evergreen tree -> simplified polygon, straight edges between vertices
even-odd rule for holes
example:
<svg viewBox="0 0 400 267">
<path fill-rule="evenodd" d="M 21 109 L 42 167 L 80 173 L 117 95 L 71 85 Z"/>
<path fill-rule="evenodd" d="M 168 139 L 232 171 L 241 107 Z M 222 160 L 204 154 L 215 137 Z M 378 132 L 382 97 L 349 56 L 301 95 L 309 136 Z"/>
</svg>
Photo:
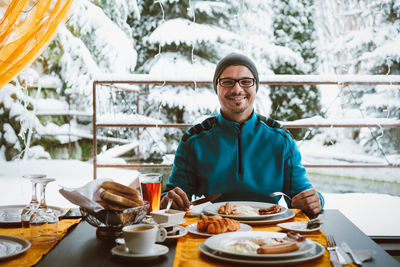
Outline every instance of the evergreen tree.
<svg viewBox="0 0 400 267">
<path fill-rule="evenodd" d="M 137 72 L 150 74 L 154 76 L 181 79 L 186 79 L 190 77 L 210 79 L 213 74 L 215 63 L 223 56 L 232 49 L 227 42 L 235 39 L 236 35 L 229 31 L 228 19 L 236 7 L 229 1 L 197 1 L 171 0 L 163 1 L 143 0 L 137 2 L 141 15 L 141 20 L 132 19 L 128 20 L 134 31 L 135 48 L 139 53 L 137 68 Z M 141 97 L 144 101 L 142 113 L 148 116 L 165 122 L 176 123 L 199 123 L 201 116 L 208 117 L 219 105 L 212 86 L 201 86 L 194 83 L 192 86 L 180 85 L 161 85 L 143 87 Z M 173 153 L 184 130 L 172 129 L 159 130 L 166 136 L 167 144 L 167 153 Z"/>
<path fill-rule="evenodd" d="M 362 3 L 367 8 L 360 10 L 362 17 L 371 18 L 371 24 L 360 30 L 369 38 L 364 38 L 357 42 L 356 46 L 348 46 L 354 53 L 354 61 L 348 66 L 350 73 L 367 74 L 394 75 L 400 75 L 400 2 L 393 0 L 389 1 L 362 1 Z M 400 119 L 400 86 L 396 85 L 381 85 L 359 86 L 349 86 L 349 91 L 351 95 L 351 106 L 356 109 L 360 117 Z M 367 150 L 375 154 L 380 155 L 387 153 L 395 154 L 400 152 L 400 135 L 398 129 L 374 129 L 363 128 L 359 133 L 355 130 L 356 135 Z"/>
<path fill-rule="evenodd" d="M 317 59 L 314 44 L 314 30 L 312 2 L 304 0 L 285 0 L 281 1 L 273 1 L 273 20 L 274 44 L 286 47 L 299 54 L 304 61 L 302 65 L 287 62 L 271 67 L 275 74 L 309 74 L 315 71 Z M 315 116 L 320 113 L 320 97 L 318 89 L 314 86 L 302 85 L 304 86 L 271 86 L 270 96 L 272 103 L 272 113 L 270 117 L 275 119 L 288 121 Z M 300 138 L 304 135 L 305 130 L 291 130 L 295 137 Z"/>
</svg>

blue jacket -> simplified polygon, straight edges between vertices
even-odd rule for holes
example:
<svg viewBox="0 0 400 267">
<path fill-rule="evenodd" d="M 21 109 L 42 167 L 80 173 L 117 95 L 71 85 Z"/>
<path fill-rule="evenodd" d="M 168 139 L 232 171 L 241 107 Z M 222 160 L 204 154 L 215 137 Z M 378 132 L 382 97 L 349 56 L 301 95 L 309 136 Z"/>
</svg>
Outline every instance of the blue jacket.
<svg viewBox="0 0 400 267">
<path fill-rule="evenodd" d="M 200 124 L 194 126 L 188 130 L 181 140 L 176 152 L 173 168 L 167 185 L 167 189 L 179 186 L 191 199 L 191 195 L 204 196 L 220 193 L 224 194 L 216 201 L 255 201 L 275 203 L 279 202 L 279 197 L 271 198 L 269 194 L 276 191 L 281 191 L 291 196 L 312 187 L 305 174 L 305 169 L 301 163 L 301 156 L 296 144 L 289 134 L 276 122 L 272 120 L 267 120 L 253 112 L 252 116 L 242 124 L 225 119 L 221 114 L 207 119 Z M 322 206 L 324 202 L 320 194 Z"/>
</svg>

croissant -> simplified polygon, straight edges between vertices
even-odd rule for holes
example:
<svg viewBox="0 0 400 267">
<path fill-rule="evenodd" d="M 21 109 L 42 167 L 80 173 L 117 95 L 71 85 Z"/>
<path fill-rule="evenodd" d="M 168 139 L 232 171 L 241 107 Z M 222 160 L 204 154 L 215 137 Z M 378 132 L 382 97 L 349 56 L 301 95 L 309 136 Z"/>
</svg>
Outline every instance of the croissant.
<svg viewBox="0 0 400 267">
<path fill-rule="evenodd" d="M 221 233 L 237 231 L 240 227 L 240 223 L 238 221 L 231 219 L 227 218 L 223 218 L 218 215 L 214 215 L 216 216 L 204 217 L 197 223 L 197 227 L 198 231 L 202 232 L 206 232 L 210 234 L 219 234 Z"/>
<path fill-rule="evenodd" d="M 197 223 L 197 227 L 198 231 L 202 232 L 206 232 L 207 228 L 208 225 L 212 222 L 214 222 L 222 219 L 223 218 L 219 215 L 215 215 L 213 216 L 203 216 L 201 220 Z"/>
</svg>

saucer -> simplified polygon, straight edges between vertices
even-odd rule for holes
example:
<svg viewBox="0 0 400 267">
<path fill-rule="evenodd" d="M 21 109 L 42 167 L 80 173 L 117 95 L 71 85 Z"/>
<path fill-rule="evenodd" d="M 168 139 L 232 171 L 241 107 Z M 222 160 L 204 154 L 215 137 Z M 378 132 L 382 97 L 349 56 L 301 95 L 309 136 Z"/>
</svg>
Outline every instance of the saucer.
<svg viewBox="0 0 400 267">
<path fill-rule="evenodd" d="M 163 245 L 158 244 L 154 244 L 153 250 L 151 252 L 143 253 L 132 253 L 123 245 L 119 244 L 117 245 L 111 249 L 111 254 L 114 255 L 127 258 L 136 259 L 150 259 L 163 255 L 167 254 L 169 250 L 169 248 Z"/>
<path fill-rule="evenodd" d="M 185 227 L 179 225 L 175 225 L 177 226 L 174 226 L 172 231 L 168 232 L 167 233 L 166 240 L 171 239 L 176 239 L 185 235 L 189 232 L 188 231 Z M 172 236 L 171 232 L 177 232 L 177 234 L 173 235 Z"/>
</svg>

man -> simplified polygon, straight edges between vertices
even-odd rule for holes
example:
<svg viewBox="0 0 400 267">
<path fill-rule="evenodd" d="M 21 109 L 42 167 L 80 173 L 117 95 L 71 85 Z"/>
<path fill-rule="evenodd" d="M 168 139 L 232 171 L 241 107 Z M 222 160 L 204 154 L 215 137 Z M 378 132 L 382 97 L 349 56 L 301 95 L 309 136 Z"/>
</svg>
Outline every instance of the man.
<svg viewBox="0 0 400 267">
<path fill-rule="evenodd" d="M 289 207 L 301 209 L 309 215 L 314 215 L 320 213 L 324 202 L 322 197 L 312 186 L 305 175 L 305 169 L 301 163 L 301 156 L 295 143 L 289 134 L 276 122 L 259 115 L 253 110 L 254 102 L 259 85 L 259 79 L 256 67 L 252 60 L 241 54 L 232 53 L 224 58 L 217 64 L 213 81 L 213 85 L 218 97 L 221 106 L 220 113 L 216 117 L 212 117 L 189 129 L 182 138 L 176 152 L 173 168 L 167 186 L 168 191 L 161 200 L 161 207 L 165 207 L 169 199 L 173 199 L 172 208 L 186 210 L 190 204 L 189 199 L 193 195 L 201 196 L 222 193 L 218 201 L 246 201 L 277 202 L 279 198 L 273 198 L 269 196 L 272 192 L 281 191 L 292 197 L 292 201 L 288 203 Z"/>
</svg>

